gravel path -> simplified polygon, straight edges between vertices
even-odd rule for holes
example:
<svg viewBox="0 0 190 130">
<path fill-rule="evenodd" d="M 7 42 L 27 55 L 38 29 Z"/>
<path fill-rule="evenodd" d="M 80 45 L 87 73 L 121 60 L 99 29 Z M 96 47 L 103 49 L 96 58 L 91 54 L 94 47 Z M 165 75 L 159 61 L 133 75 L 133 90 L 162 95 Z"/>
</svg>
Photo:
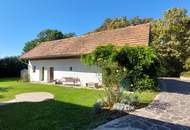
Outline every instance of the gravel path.
<svg viewBox="0 0 190 130">
<path fill-rule="evenodd" d="M 50 93 L 46 92 L 32 92 L 28 93 L 25 93 L 19 94 L 14 97 L 16 98 L 5 103 L 9 103 L 24 102 L 39 102 L 49 99 L 53 99 L 54 97 L 54 95 Z"/>
<path fill-rule="evenodd" d="M 107 123 L 93 130 L 190 130 L 190 82 L 180 81 L 182 80 L 171 78 L 163 78 L 165 79 L 160 79 L 161 89 L 161 93 L 155 98 L 154 102 L 149 105 L 148 107 L 137 110 L 133 112 L 126 116 L 117 119 Z"/>
</svg>

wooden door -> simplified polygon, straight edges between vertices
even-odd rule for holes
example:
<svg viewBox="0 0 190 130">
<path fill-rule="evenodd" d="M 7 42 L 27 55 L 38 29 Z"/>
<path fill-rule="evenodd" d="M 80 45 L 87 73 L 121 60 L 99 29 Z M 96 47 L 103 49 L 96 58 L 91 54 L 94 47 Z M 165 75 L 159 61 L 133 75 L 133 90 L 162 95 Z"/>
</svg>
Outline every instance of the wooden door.
<svg viewBox="0 0 190 130">
<path fill-rule="evenodd" d="M 55 68 L 51 67 L 49 69 L 49 82 L 53 82 L 54 78 L 54 69 Z"/>
<path fill-rule="evenodd" d="M 41 76 L 41 81 L 44 81 L 44 67 L 41 68 L 41 73 L 40 78 Z"/>
</svg>

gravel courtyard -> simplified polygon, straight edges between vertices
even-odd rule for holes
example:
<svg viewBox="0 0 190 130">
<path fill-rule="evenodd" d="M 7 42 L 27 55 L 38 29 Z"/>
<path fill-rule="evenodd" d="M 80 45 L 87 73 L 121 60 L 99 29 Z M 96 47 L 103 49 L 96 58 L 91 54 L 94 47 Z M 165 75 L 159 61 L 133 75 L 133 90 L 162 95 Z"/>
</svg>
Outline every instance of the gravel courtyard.
<svg viewBox="0 0 190 130">
<path fill-rule="evenodd" d="M 151 103 L 148 107 L 141 109 L 135 111 L 126 116 L 120 118 L 107 123 L 95 129 L 96 130 L 190 130 L 190 82 L 186 82 L 179 79 L 173 78 L 161 78 L 160 81 L 161 88 L 161 92 L 156 98 L 153 103 Z"/>
</svg>

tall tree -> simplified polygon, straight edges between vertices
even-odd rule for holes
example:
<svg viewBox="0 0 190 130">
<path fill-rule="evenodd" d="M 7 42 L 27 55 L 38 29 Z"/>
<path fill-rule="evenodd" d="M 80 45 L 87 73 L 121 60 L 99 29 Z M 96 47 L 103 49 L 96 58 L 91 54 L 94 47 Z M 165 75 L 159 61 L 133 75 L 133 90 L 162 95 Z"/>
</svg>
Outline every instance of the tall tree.
<svg viewBox="0 0 190 130">
<path fill-rule="evenodd" d="M 32 49 L 38 45 L 43 42 L 49 41 L 62 39 L 71 37 L 75 36 L 75 33 L 67 33 L 63 34 L 63 33 L 57 30 L 47 29 L 42 31 L 36 36 L 38 37 L 32 40 L 27 42 L 24 47 L 23 50 L 24 53 L 27 52 Z"/>
<path fill-rule="evenodd" d="M 95 28 L 95 32 L 97 32 L 107 30 L 121 28 L 126 27 L 132 25 L 136 25 L 144 23 L 147 23 L 153 21 L 153 19 L 151 18 L 145 18 L 135 17 L 131 19 L 128 20 L 126 17 L 120 17 L 122 18 L 115 17 L 117 18 L 109 19 L 111 18 L 106 18 L 101 26 L 96 29 Z"/>
<path fill-rule="evenodd" d="M 162 64 L 166 73 L 167 76 L 178 76 L 181 71 L 183 71 L 183 65 L 185 61 L 190 55 L 190 20 L 185 9 L 173 8 L 165 12 L 163 18 L 158 20 L 153 23 L 152 30 L 152 42 L 151 44 L 155 49 L 162 60 Z"/>
<path fill-rule="evenodd" d="M 21 70 L 26 68 L 27 66 L 27 65 L 19 60 L 18 61 L 18 57 L 14 56 L 10 57 L 7 57 L 0 59 L 0 78 L 11 77 L 18 77 L 20 76 L 20 72 Z"/>
<path fill-rule="evenodd" d="M 40 43 L 39 39 L 36 39 L 26 42 L 24 47 L 23 50 L 24 53 L 27 52 L 35 47 Z"/>
</svg>

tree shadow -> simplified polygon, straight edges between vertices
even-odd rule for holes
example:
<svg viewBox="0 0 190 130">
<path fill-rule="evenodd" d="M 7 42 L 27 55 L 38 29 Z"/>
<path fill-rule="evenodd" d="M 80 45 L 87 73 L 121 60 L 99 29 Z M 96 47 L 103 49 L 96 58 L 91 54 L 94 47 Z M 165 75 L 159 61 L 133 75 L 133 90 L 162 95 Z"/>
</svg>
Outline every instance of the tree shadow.
<svg viewBox="0 0 190 130">
<path fill-rule="evenodd" d="M 129 115 L 124 117 L 123 117 L 120 119 L 113 120 L 113 121 L 109 123 L 104 125 L 104 128 L 120 129 L 133 130 L 190 130 L 190 127 L 188 126 L 172 123 L 170 123 L 166 121 L 162 121 L 155 119 L 148 118 L 140 116 L 134 115 Z"/>
<path fill-rule="evenodd" d="M 163 130 L 167 127 L 173 130 L 180 130 L 182 127 L 186 130 L 190 130 L 190 127 L 166 122 L 158 120 L 132 115 L 128 115 L 127 113 L 123 113 L 114 111 L 104 110 L 99 113 L 95 113 L 92 107 L 83 106 L 75 104 L 68 103 L 55 100 L 46 100 L 46 101 L 35 103 L 27 102 L 8 104 L 0 107 L 0 125 L 2 130 L 8 130 L 12 129 L 17 130 L 32 130 L 36 129 L 45 130 L 61 130 L 59 129 L 66 130 L 87 130 L 92 129 L 98 126 L 111 120 L 115 123 L 110 123 L 105 125 L 106 128 L 125 128 L 127 127 L 140 128 L 143 130 L 147 130 L 147 127 L 153 127 L 151 130 Z M 119 117 L 124 118 L 124 120 L 115 119 L 119 121 L 112 120 Z M 153 126 L 158 126 L 154 128 Z"/>
<path fill-rule="evenodd" d="M 161 91 L 163 91 L 171 93 L 176 93 L 189 95 L 190 93 L 190 82 L 188 82 L 176 79 L 160 79 L 159 81 L 161 85 L 160 87 Z"/>
<path fill-rule="evenodd" d="M 0 92 L 7 92 L 11 89 L 13 88 L 11 87 L 0 87 Z"/>
<path fill-rule="evenodd" d="M 11 89 L 13 88 L 11 87 L 0 87 L 0 92 L 7 92 Z M 0 98 L 3 98 L 5 96 L 1 95 L 0 94 Z"/>
<path fill-rule="evenodd" d="M 91 107 L 68 103 L 55 100 L 46 100 L 46 101 L 35 103 L 28 102 L 16 103 L 9 104 L 1 106 L 0 107 L 0 129 L 7 130 L 13 129 L 16 130 L 31 130 L 37 129 L 44 130 L 48 130 L 46 129 L 55 130 L 61 130 L 59 129 L 68 130 L 82 130 L 91 129 L 96 127 L 101 124 L 122 116 L 127 115 L 127 113 L 118 112 L 114 111 L 103 110 L 103 111 L 99 113 L 95 113 L 93 108 Z"/>
<path fill-rule="evenodd" d="M 0 82 L 8 82 L 15 81 L 19 81 L 20 78 L 18 77 L 12 77 L 8 78 L 0 78 Z"/>
</svg>

